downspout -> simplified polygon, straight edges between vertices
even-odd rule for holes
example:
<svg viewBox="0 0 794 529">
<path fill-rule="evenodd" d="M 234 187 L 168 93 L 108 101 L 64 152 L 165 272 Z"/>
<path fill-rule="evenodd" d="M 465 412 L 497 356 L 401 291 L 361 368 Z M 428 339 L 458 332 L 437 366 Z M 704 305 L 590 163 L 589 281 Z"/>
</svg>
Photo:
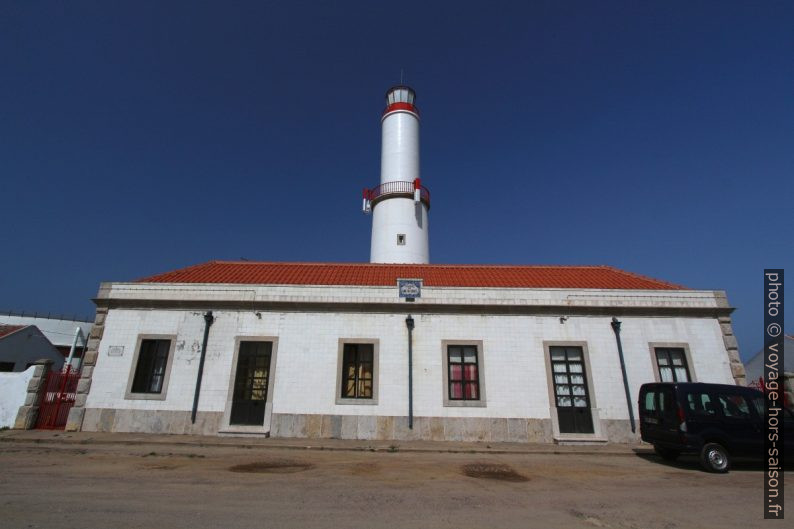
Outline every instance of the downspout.
<svg viewBox="0 0 794 529">
<path fill-rule="evenodd" d="M 408 331 L 408 408 L 408 425 L 409 429 L 413 429 L 413 413 L 412 378 L 412 332 L 414 328 L 414 320 L 409 314 L 405 321 Z"/>
<path fill-rule="evenodd" d="M 613 316 L 611 324 L 613 330 L 615 334 L 620 361 L 625 392 L 631 428 L 632 433 L 636 433 L 635 420 L 633 414 L 633 409 L 628 381 L 625 364 L 620 335 L 621 326 L 621 322 L 617 320 L 618 319 Z"/>
<path fill-rule="evenodd" d="M 81 327 L 77 326 L 75 330 L 74 339 L 67 359 L 63 367 L 63 371 L 71 370 L 71 365 L 77 345 L 78 339 L 82 336 L 82 332 Z M 85 339 L 82 340 L 85 346 Z M 81 362 L 81 368 L 82 366 L 82 360 Z"/>
<path fill-rule="evenodd" d="M 199 366 L 193 404 L 191 418 L 191 423 L 195 424 L 201 384 L 207 347 L 210 326 L 214 323 L 214 319 L 212 311 L 208 311 L 204 315 L 205 326 L 204 330 L 203 343 L 201 351 Z"/>
</svg>

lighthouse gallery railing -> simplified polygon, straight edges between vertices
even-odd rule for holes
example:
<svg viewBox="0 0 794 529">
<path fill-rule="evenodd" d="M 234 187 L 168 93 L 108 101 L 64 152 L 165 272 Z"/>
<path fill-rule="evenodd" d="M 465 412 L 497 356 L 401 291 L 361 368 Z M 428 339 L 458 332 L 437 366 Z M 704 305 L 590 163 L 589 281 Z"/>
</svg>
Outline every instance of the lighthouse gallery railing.
<svg viewBox="0 0 794 529">
<path fill-rule="evenodd" d="M 417 187 L 414 182 L 402 181 L 392 181 L 383 183 L 371 189 L 365 189 L 363 192 L 363 198 L 370 201 L 373 205 L 381 199 L 391 195 L 398 195 L 413 196 Z M 420 184 L 419 186 L 420 192 L 420 199 L 430 208 L 430 193 L 428 189 Z"/>
</svg>

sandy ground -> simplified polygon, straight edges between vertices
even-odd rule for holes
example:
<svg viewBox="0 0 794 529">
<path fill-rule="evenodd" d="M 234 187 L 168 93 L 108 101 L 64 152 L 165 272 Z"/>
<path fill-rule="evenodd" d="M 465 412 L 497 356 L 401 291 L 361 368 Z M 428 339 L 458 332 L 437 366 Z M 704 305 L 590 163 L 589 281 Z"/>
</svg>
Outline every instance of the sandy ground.
<svg viewBox="0 0 794 529">
<path fill-rule="evenodd" d="M 389 453 L 152 444 L 120 445 L 6 442 L 0 443 L 0 528 L 283 528 L 290 527 L 401 528 L 535 528 L 743 528 L 769 526 L 762 518 L 762 471 L 758 464 L 743 464 L 725 476 L 703 473 L 692 458 L 672 465 L 648 455 Z M 791 489 L 790 482 L 785 499 L 793 507 Z"/>
</svg>

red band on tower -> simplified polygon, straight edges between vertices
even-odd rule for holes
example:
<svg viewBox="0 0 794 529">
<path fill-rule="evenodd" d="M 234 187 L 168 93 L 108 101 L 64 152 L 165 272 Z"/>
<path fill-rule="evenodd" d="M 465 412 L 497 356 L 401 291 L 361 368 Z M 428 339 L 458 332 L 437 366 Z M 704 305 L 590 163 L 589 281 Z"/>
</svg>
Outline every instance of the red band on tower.
<svg viewBox="0 0 794 529">
<path fill-rule="evenodd" d="M 400 102 L 389 104 L 382 114 L 385 115 L 391 112 L 401 110 L 408 111 L 413 113 L 419 115 L 418 108 L 414 105 L 410 103 Z"/>
</svg>

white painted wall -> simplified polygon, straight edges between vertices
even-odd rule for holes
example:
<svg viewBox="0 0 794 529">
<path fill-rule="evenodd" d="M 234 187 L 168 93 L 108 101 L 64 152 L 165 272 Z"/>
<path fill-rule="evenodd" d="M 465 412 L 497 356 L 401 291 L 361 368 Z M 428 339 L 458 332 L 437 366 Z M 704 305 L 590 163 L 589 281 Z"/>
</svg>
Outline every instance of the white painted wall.
<svg viewBox="0 0 794 529">
<path fill-rule="evenodd" d="M 562 325 L 557 316 L 493 316 L 434 314 L 415 315 L 414 348 L 414 412 L 415 416 L 549 418 L 550 414 L 543 341 L 584 341 L 588 344 L 595 402 L 601 419 L 628 419 L 618 354 L 609 317 L 571 317 Z M 403 313 L 346 313 L 262 312 L 260 320 L 254 312 L 214 311 L 216 319 L 210 333 L 199 411 L 224 411 L 230 380 L 236 336 L 275 336 L 279 338 L 273 397 L 273 413 L 376 415 L 407 415 L 407 333 L 404 321 L 409 308 Z M 108 314 L 86 407 L 95 408 L 186 410 L 191 409 L 204 322 L 203 313 L 180 310 L 142 310 L 112 309 Z M 679 342 L 689 344 L 696 381 L 733 383 L 719 324 L 714 318 L 651 317 L 623 317 L 622 338 L 635 413 L 640 384 L 654 380 L 649 342 Z M 483 340 L 487 405 L 483 408 L 443 407 L 442 340 Z M 339 338 L 376 338 L 380 340 L 379 400 L 377 405 L 336 405 L 335 400 Z M 164 401 L 124 400 L 124 395 L 131 371 L 135 345 L 139 334 L 176 334 L 177 340 L 167 397 Z M 110 346 L 124 346 L 123 356 L 108 356 Z"/>
<path fill-rule="evenodd" d="M 33 376 L 36 366 L 31 366 L 27 370 L 20 372 L 0 373 L 0 428 L 5 427 L 13 427 L 20 406 L 24 404 L 29 383 Z"/>
<path fill-rule="evenodd" d="M 413 199 L 402 197 L 393 197 L 378 202 L 374 207 L 373 212 L 370 262 L 377 263 L 429 263 L 429 252 L 428 209 L 424 202 L 417 203 Z M 405 234 L 405 245 L 399 245 L 397 239 L 398 234 Z"/>
<path fill-rule="evenodd" d="M 419 150 L 419 119 L 417 115 L 411 112 L 400 110 L 385 115 L 382 120 L 381 179 L 381 183 L 396 181 L 414 182 L 413 180 L 420 177 Z"/>
</svg>

